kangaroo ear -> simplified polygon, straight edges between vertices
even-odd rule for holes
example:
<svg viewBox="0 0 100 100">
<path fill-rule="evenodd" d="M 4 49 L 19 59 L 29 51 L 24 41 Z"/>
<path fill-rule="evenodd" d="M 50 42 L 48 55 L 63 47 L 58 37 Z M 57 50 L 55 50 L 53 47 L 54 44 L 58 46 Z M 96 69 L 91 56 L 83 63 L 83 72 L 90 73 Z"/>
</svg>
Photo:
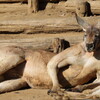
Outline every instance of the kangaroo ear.
<svg viewBox="0 0 100 100">
<path fill-rule="evenodd" d="M 88 30 L 86 29 L 92 26 L 89 24 L 81 18 L 75 13 L 75 15 L 77 22 L 83 29 L 84 31 Z"/>
</svg>

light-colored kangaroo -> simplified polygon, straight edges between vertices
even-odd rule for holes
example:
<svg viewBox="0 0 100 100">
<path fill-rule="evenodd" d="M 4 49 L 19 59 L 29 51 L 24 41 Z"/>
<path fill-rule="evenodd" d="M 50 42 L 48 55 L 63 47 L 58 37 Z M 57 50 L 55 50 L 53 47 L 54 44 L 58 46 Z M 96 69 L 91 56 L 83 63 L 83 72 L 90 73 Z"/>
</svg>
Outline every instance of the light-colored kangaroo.
<svg viewBox="0 0 100 100">
<path fill-rule="evenodd" d="M 53 83 L 53 87 L 52 87 L 51 91 L 48 92 L 57 91 L 60 87 L 59 83 L 60 81 L 58 79 L 58 75 L 56 75 L 60 73 L 57 73 L 59 69 L 65 66 L 69 65 L 74 68 L 73 69 L 78 67 L 77 72 L 80 67 L 81 69 L 81 71 L 75 76 L 77 77 L 71 78 L 73 80 L 67 81 L 72 83 L 69 83 L 74 85 L 72 86 L 79 85 L 80 85 L 87 82 L 94 76 L 97 74 L 97 78 L 94 83 L 93 83 L 90 85 L 94 87 L 92 87 L 91 88 L 95 87 L 99 85 L 100 85 L 100 80 L 99 82 L 100 78 L 100 27 L 99 29 L 98 25 L 93 26 L 89 24 L 78 16 L 76 14 L 76 17 L 78 24 L 82 27 L 85 32 L 84 37 L 84 41 L 63 51 L 52 58 L 49 62 L 47 66 L 48 70 L 48 72 Z M 67 73 L 74 74 L 76 74 L 71 72 L 73 71 Z M 90 87 L 89 85 L 86 87 L 90 88 Z M 84 87 L 83 85 L 84 89 L 86 86 Z"/>
<path fill-rule="evenodd" d="M 67 58 L 74 63 L 74 66 L 67 66 L 65 68 L 61 68 L 58 73 L 58 78 L 60 83 L 63 87 L 67 86 L 68 87 L 74 86 L 85 83 L 93 77 L 95 77 L 95 67 L 93 67 L 93 69 L 88 68 L 88 69 L 85 75 L 83 73 L 83 76 L 79 77 L 84 71 L 83 64 L 81 63 L 83 58 L 85 59 L 84 62 L 88 61 L 88 57 L 92 56 L 92 54 L 90 53 L 86 53 L 88 54 L 84 55 L 86 51 L 83 48 L 83 44 L 85 44 L 84 42 L 79 45 L 75 46 L 72 47 L 67 49 L 61 53 L 59 53 L 56 57 L 55 55 L 57 54 L 41 50 L 37 51 L 36 51 L 25 49 L 19 47 L 13 46 L 4 47 L 0 49 L 0 74 L 2 78 L 0 85 L 0 93 L 20 89 L 20 88 L 29 86 L 33 88 L 38 88 L 36 87 L 43 88 L 48 88 L 52 86 L 52 81 L 48 74 L 47 69 L 47 63 L 49 62 L 50 65 L 50 62 L 54 60 L 56 65 L 58 62 L 58 61 L 56 62 L 57 59 L 54 59 L 55 57 L 57 58 L 60 57 L 60 59 L 63 59 L 66 55 L 70 57 L 71 58 Z M 77 63 L 81 66 L 77 66 L 76 57 L 73 56 L 76 55 L 78 59 L 77 59 L 79 63 Z M 54 74 L 53 72 L 53 75 L 56 75 L 56 70 Z M 60 65 L 63 64 L 62 62 L 58 64 Z M 51 70 L 52 70 L 51 66 L 50 69 Z M 76 18 L 80 19 L 79 17 Z M 97 27 L 96 30 L 98 30 Z M 52 59 L 53 55 L 54 57 Z M 63 60 L 66 61 L 66 60 L 67 59 Z M 81 21 L 83 21 L 82 19 Z M 67 54 L 66 52 L 67 50 Z M 66 65 L 66 63 L 64 64 Z M 89 70 L 89 74 L 88 72 Z M 4 77 L 4 81 L 3 79 Z M 60 56 L 61 55 L 63 56 Z M 51 58 L 51 61 L 50 60 Z M 73 60 L 70 60 L 71 59 Z M 53 64 L 54 66 L 54 63 Z M 88 76 L 90 77 L 87 77 Z"/>
<path fill-rule="evenodd" d="M 2 47 L 0 50 L 0 81 L 0 93 L 7 92 L 7 91 L 11 91 L 19 89 L 23 87 L 25 87 L 29 86 L 34 88 L 38 87 L 38 86 L 47 88 L 51 86 L 52 83 L 48 75 L 47 71 L 47 67 L 46 67 L 48 62 L 55 54 L 56 53 L 61 52 L 65 47 L 62 42 L 64 41 L 58 38 L 55 38 L 52 43 L 51 48 L 55 53 L 53 53 L 46 51 L 42 50 L 36 51 L 30 49 L 18 47 L 19 46 L 10 46 Z"/>
</svg>

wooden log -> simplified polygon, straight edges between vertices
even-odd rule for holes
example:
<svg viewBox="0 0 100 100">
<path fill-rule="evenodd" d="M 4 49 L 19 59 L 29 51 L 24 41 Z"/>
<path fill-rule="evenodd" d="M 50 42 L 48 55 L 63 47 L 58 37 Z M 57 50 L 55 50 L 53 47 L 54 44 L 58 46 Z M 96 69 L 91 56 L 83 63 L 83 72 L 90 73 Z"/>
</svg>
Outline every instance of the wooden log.
<svg viewBox="0 0 100 100">
<path fill-rule="evenodd" d="M 52 40 L 54 39 L 50 39 L 46 40 L 48 39 L 43 39 L 39 38 L 38 40 L 36 39 L 12 39 L 4 40 L 0 40 L 0 48 L 4 47 L 5 46 L 18 46 L 24 48 L 32 49 L 35 50 L 40 49 L 44 50 L 53 51 L 52 44 Z"/>
<path fill-rule="evenodd" d="M 91 7 L 91 11 L 95 14 L 100 14 L 100 1 L 99 0 L 97 1 L 87 1 L 89 2 Z M 75 12 L 76 1 L 73 1 L 73 4 L 72 1 L 66 1 L 65 6 L 67 11 L 68 10 L 73 12 L 74 11 Z"/>
<path fill-rule="evenodd" d="M 86 11 L 86 3 L 88 3 L 82 0 L 75 0 L 77 1 L 75 7 L 77 15 L 82 16 L 83 17 Z"/>
<path fill-rule="evenodd" d="M 100 14 L 100 1 L 99 0 L 93 1 L 90 0 L 88 1 L 90 4 L 91 5 L 91 10 L 94 14 Z M 34 11 L 38 11 L 38 2 L 36 2 L 37 0 L 30 0 L 31 1 L 31 3 L 28 3 L 28 10 L 29 10 L 29 13 Z M 66 9 L 67 11 L 72 11 L 72 12 L 75 11 L 75 2 L 76 0 L 74 0 L 72 1 L 72 0 L 66 1 L 66 3 L 63 4 L 66 6 Z M 0 3 L 28 2 L 28 0 L 0 0 Z M 46 0 L 41 0 L 42 3 L 44 1 L 45 2 Z M 33 4 L 32 2 L 34 2 Z M 34 7 L 36 7 L 34 8 Z M 35 9 L 35 10 L 34 9 Z"/>
<path fill-rule="evenodd" d="M 11 33 L 18 34 L 23 33 L 27 34 L 31 34 L 44 33 L 61 33 L 71 31 L 82 31 L 81 27 L 77 24 L 75 17 L 73 16 L 74 17 L 66 18 L 62 18 L 64 19 L 60 18 L 44 19 L 39 20 L 41 19 L 38 20 L 37 18 L 36 20 L 34 19 L 28 20 L 30 19 L 24 20 L 9 20 L 9 21 L 7 20 L 3 21 L 5 20 L 0 21 L 0 33 L 3 34 L 1 33 L 6 34 L 13 34 Z M 90 20 L 91 24 L 93 24 L 99 21 L 100 21 L 100 18 L 90 17 L 91 18 L 86 18 L 84 19 L 88 21 L 89 22 Z"/>
<path fill-rule="evenodd" d="M 94 8 L 95 10 L 95 7 L 99 9 L 100 9 L 100 1 L 99 0 L 97 1 L 88 1 L 90 4 L 93 10 Z M 72 1 L 66 1 L 65 6 L 68 7 L 75 7 L 76 1 L 77 0 L 74 0 L 72 4 Z"/>
<path fill-rule="evenodd" d="M 47 42 L 45 39 L 41 40 L 40 38 L 39 40 L 33 39 L 35 40 L 29 39 L 20 39 L 22 40 L 18 39 L 12 39 L 8 40 L 1 40 L 0 43 L 0 47 L 7 46 L 18 46 L 26 48 L 26 47 L 31 49 L 31 48 L 36 50 L 37 49 L 42 49 L 46 50 L 50 48 L 49 47 L 51 46 L 52 41 L 49 39 Z"/>
<path fill-rule="evenodd" d="M 91 11 L 95 14 L 100 14 L 100 0 L 96 0 L 98 1 L 92 1 L 90 2 L 89 0 L 89 2 L 91 6 Z"/>
<path fill-rule="evenodd" d="M 23 3 L 28 3 L 28 0 L 0 0 L 0 3 L 20 3 L 18 2 Z"/>
<path fill-rule="evenodd" d="M 75 18 L 68 18 L 69 19 L 65 18 L 61 19 L 63 18 L 53 18 L 51 19 L 43 19 L 39 20 L 41 19 L 37 20 L 39 19 L 35 20 L 34 19 L 30 20 L 16 20 L 18 21 L 13 20 L 5 21 L 7 20 L 3 21 L 0 21 L 0 33 L 8 34 L 9 33 L 17 33 L 15 34 L 20 33 L 24 33 L 29 34 L 27 33 L 31 34 L 34 33 L 32 34 L 39 33 L 56 33 L 68 31 L 74 31 L 81 30 L 81 29 L 77 24 L 75 20 Z M 67 20 L 71 20 L 70 19 L 72 20 L 72 22 Z"/>
<path fill-rule="evenodd" d="M 0 0 L 0 3 L 10 3 L 23 2 L 28 2 L 28 0 Z M 49 1 L 54 2 L 58 2 L 60 0 L 39 0 L 40 4 L 42 2 L 48 2 Z M 34 1 L 33 0 L 33 2 L 34 2 Z"/>
<path fill-rule="evenodd" d="M 27 2 L 27 0 L 0 0 L 0 3 L 12 3 L 23 2 Z"/>
<path fill-rule="evenodd" d="M 89 16 L 93 15 L 91 11 L 91 9 L 90 5 L 87 1 L 81 0 L 76 0 L 76 5 L 75 6 L 77 15 L 82 16 L 80 17 Z"/>
<path fill-rule="evenodd" d="M 24 41 L 22 38 L 23 42 L 13 42 L 13 39 L 12 41 L 10 40 L 2 41 L 1 39 L 0 43 L 0 47 L 9 46 L 15 46 L 26 47 L 24 48 L 28 47 L 26 48 L 31 48 L 35 50 L 39 49 L 48 50 L 52 51 L 52 46 L 51 48 L 52 40 L 53 39 L 55 38 L 53 37 L 50 39 L 46 38 L 45 40 L 38 40 L 37 42 L 34 40 L 30 42 L 24 42 Z M 68 38 L 70 39 L 66 38 L 65 37 L 66 41 L 68 41 L 67 44 L 69 42 L 71 46 L 77 44 L 81 41 L 82 41 L 82 34 L 78 39 L 77 37 L 79 36 L 76 36 L 72 37 L 74 36 L 70 37 Z M 26 39 L 29 40 L 31 39 Z M 18 40 L 17 38 L 16 40 Z M 60 37 L 59 36 L 59 38 L 60 38 Z M 8 41 L 9 41 L 9 42 L 8 43 Z"/>
<path fill-rule="evenodd" d="M 36 49 L 51 50 L 52 52 L 52 48 L 55 48 L 51 45 L 53 44 L 52 41 L 55 42 L 53 41 L 56 37 L 57 38 L 63 39 L 67 42 L 63 43 L 66 45 L 64 46 L 65 48 L 68 44 L 69 46 L 68 42 L 72 45 L 79 43 L 81 40 L 82 42 L 82 38 L 83 34 L 79 32 L 80 33 L 73 33 L 75 34 L 71 33 L 67 34 L 67 33 L 62 35 L 58 34 L 60 35 L 54 35 L 56 36 L 52 35 L 53 36 L 49 35 L 50 36 L 45 35 L 41 36 L 43 35 L 38 35 L 34 37 L 30 38 L 26 38 L 25 40 L 25 38 L 21 39 L 20 38 L 14 39 L 8 39 L 4 40 L 0 39 L 0 47 L 7 46 L 13 46 L 11 45 L 16 46 L 25 47 L 26 49 L 26 47 L 31 49 L 38 50 Z"/>
</svg>

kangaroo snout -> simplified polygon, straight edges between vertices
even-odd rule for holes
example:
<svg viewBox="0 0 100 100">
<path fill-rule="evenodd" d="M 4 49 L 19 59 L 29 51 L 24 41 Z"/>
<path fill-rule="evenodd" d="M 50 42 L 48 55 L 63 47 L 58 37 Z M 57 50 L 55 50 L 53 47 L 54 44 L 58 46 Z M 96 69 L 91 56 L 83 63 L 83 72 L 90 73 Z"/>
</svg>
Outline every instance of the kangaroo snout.
<svg viewBox="0 0 100 100">
<path fill-rule="evenodd" d="M 87 51 L 92 52 L 93 51 L 95 47 L 93 43 L 89 43 L 91 44 L 86 44 L 87 50 Z"/>
</svg>

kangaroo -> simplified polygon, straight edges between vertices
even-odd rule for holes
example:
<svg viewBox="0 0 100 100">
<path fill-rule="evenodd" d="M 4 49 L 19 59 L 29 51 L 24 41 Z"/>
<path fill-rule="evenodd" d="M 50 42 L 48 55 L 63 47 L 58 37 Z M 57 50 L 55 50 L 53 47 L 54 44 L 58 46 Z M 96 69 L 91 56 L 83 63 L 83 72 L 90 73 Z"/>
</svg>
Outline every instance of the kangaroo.
<svg viewBox="0 0 100 100">
<path fill-rule="evenodd" d="M 0 50 L 0 93 L 16 90 L 25 87 L 30 86 L 35 88 L 40 86 L 41 87 L 46 87 L 44 88 L 50 87 L 52 83 L 47 73 L 47 69 L 46 67 L 49 60 L 57 53 L 62 51 L 66 46 L 65 47 L 63 43 L 64 43 L 62 39 L 56 38 L 52 41 L 52 44 L 50 48 L 54 53 L 42 50 L 35 51 L 31 49 L 19 47 L 17 46 L 10 46 L 2 47 Z M 41 77 L 42 75 L 42 79 Z"/>
<path fill-rule="evenodd" d="M 91 87 L 95 87 L 99 85 L 100 85 L 99 79 L 100 77 L 100 46 L 100 29 L 98 25 L 96 25 L 94 26 L 89 24 L 85 21 L 75 14 L 76 15 L 76 19 L 78 23 L 83 29 L 83 31 L 85 31 L 83 42 L 80 43 L 67 49 L 66 49 L 60 53 L 51 58 L 51 59 L 47 65 L 48 73 L 52 81 L 53 85 L 52 89 L 48 92 L 54 92 L 58 90 L 59 90 L 60 86 L 60 82 L 58 78 L 59 73 L 57 72 L 61 71 L 59 70 L 65 66 L 70 65 L 70 67 L 73 67 L 73 69 L 78 67 L 77 71 L 78 71 L 78 69 L 82 70 L 76 73 L 78 73 L 73 79 L 72 77 L 70 81 L 68 80 L 72 86 L 79 85 L 81 85 L 87 82 L 93 77 L 97 77 L 93 84 L 87 86 L 88 87 L 93 86 Z M 76 74 L 71 72 L 73 71 L 67 73 L 74 74 Z M 85 87 L 83 85 L 84 89 L 86 86 Z M 68 77 L 67 75 L 66 77 Z"/>
<path fill-rule="evenodd" d="M 57 75 L 55 68 L 57 67 L 53 68 L 62 58 L 63 62 L 59 63 L 59 67 L 58 65 L 59 69 L 61 65 L 62 65 L 66 66 L 62 68 L 58 71 L 58 78 L 61 86 L 63 87 L 67 87 L 67 88 L 75 86 L 82 84 L 95 77 L 96 71 L 94 66 L 92 69 L 85 67 L 89 69 L 87 70 L 85 70 L 83 64 L 85 62 L 90 58 L 87 58 L 92 56 L 91 52 L 86 51 L 88 49 L 85 48 L 84 50 L 83 48 L 85 44 L 84 42 L 81 43 L 75 46 L 67 48 L 67 49 L 56 55 L 57 54 L 53 53 L 47 51 L 41 50 L 36 51 L 19 47 L 15 46 L 10 46 L 1 48 L 0 51 L 0 72 L 1 80 L 2 78 L 0 85 L 0 93 L 12 91 L 26 87 L 30 86 L 32 88 L 51 88 L 52 86 L 52 81 L 51 76 L 53 75 L 55 79 L 56 73 Z M 74 65 L 67 66 L 66 61 L 68 60 L 74 63 Z M 79 23 L 81 20 L 82 24 L 84 22 L 80 17 L 76 16 L 76 17 Z M 51 71 L 56 72 L 49 76 L 48 72 L 49 72 Z M 96 47 L 94 46 L 95 49 L 93 50 L 99 50 L 97 49 L 96 48 L 98 47 L 98 42 L 96 42 Z M 69 58 L 64 60 L 64 58 L 66 55 L 71 58 Z M 52 60 L 53 67 L 50 66 L 47 65 L 49 65 Z M 54 89 L 56 90 L 51 90 L 53 91 L 57 90 L 58 87 Z M 77 60 L 73 55 L 77 56 Z M 82 62 L 83 61 L 82 58 L 87 59 Z M 77 62 L 78 60 L 78 65 L 80 66 L 77 66 Z M 84 70 L 85 72 L 86 75 L 84 75 Z M 53 83 L 53 87 L 55 84 L 56 83 Z M 96 30 L 99 30 L 97 27 Z M 86 37 L 84 37 L 85 39 L 86 41 Z M 58 60 L 57 62 L 57 58 L 59 58 Z M 90 50 L 92 49 L 87 48 Z M 96 41 L 98 40 L 99 42 L 98 38 Z M 86 56 L 85 54 L 87 52 Z M 81 73 L 82 75 L 82 76 L 80 75 Z M 53 61 L 54 58 L 54 63 Z M 55 81 L 57 81 L 56 79 Z M 63 56 L 60 56 L 61 55 Z M 87 77 L 88 76 L 90 77 Z"/>
</svg>

